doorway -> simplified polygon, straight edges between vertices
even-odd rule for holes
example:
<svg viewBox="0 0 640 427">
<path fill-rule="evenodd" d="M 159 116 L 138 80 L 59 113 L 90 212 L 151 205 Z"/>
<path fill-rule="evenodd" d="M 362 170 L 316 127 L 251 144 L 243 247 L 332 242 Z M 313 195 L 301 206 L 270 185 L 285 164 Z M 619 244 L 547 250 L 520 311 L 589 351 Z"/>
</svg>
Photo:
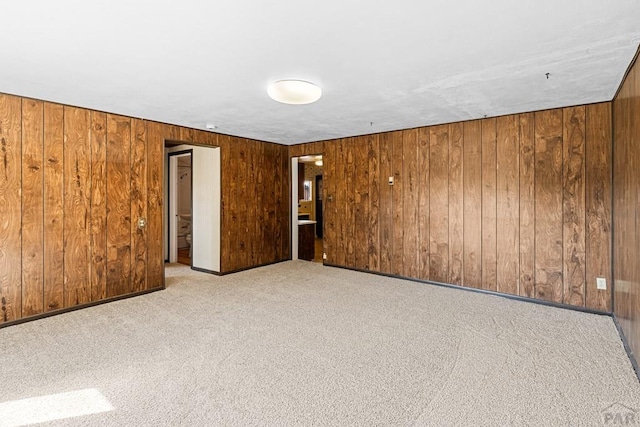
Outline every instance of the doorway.
<svg viewBox="0 0 640 427">
<path fill-rule="evenodd" d="M 168 220 L 169 236 L 169 261 L 192 266 L 192 260 L 193 250 L 192 246 L 193 236 L 192 229 L 193 217 L 193 197 L 192 150 L 169 153 L 169 216 Z"/>
<path fill-rule="evenodd" d="M 182 263 L 190 266 L 194 270 L 210 273 L 220 273 L 221 253 L 221 148 L 208 145 L 185 144 L 180 142 L 165 141 L 165 162 L 164 201 L 164 241 L 165 261 L 171 263 Z"/>
<path fill-rule="evenodd" d="M 292 225 L 292 259 L 300 259 L 322 263 L 324 251 L 323 246 L 323 232 L 324 228 L 323 213 L 322 181 L 323 173 L 323 159 L 322 154 L 292 157 Z"/>
</svg>

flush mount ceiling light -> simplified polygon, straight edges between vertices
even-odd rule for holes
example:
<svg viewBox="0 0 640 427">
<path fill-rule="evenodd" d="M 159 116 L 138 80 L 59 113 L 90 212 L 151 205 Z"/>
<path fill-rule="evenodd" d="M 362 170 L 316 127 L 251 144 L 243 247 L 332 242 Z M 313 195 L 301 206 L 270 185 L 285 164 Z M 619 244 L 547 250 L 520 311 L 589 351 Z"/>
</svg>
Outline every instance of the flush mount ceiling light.
<svg viewBox="0 0 640 427">
<path fill-rule="evenodd" d="M 267 92 L 270 97 L 276 101 L 287 104 L 299 105 L 308 104 L 315 102 L 322 96 L 322 92 L 321 88 L 314 84 L 306 81 L 298 80 L 280 80 L 269 85 Z"/>
</svg>

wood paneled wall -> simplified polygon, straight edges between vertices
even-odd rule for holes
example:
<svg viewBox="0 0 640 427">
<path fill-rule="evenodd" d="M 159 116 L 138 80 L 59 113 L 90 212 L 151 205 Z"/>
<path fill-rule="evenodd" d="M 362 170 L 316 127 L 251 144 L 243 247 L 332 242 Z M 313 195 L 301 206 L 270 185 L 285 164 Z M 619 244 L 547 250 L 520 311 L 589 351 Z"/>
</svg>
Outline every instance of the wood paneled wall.
<svg viewBox="0 0 640 427">
<path fill-rule="evenodd" d="M 596 277 L 605 277 L 611 283 L 611 103 L 597 104 L 506 116 L 292 146 L 289 151 L 291 156 L 320 153 L 324 154 L 325 246 L 328 264 L 483 289 L 611 312 L 611 291 L 596 290 Z"/>
<path fill-rule="evenodd" d="M 637 360 L 640 354 L 640 150 L 640 66 L 636 59 L 613 103 L 614 131 L 614 256 L 614 271 L 615 279 L 614 312 Z"/>
<path fill-rule="evenodd" d="M 146 264 L 148 231 L 133 225 L 132 216 L 142 209 L 142 216 L 146 216 L 148 192 L 161 183 L 146 179 L 146 166 L 148 161 L 146 145 L 146 123 L 120 116 L 7 95 L 0 95 L 0 133 L 2 165 L 0 176 L 0 300 L 2 304 L 2 323 L 163 285 L 162 280 L 148 281 Z"/>
<path fill-rule="evenodd" d="M 169 140 L 221 146 L 222 154 L 222 273 L 283 260 L 289 258 L 289 191 L 288 148 L 284 146 L 231 137 L 95 111 L 13 96 L 0 94 L 0 324 L 109 298 L 162 287 L 164 278 L 162 235 L 162 196 L 164 141 Z M 138 228 L 138 218 L 147 218 L 147 228 Z"/>
<path fill-rule="evenodd" d="M 290 178 L 287 146 L 218 134 L 214 144 L 221 147 L 222 161 L 222 213 L 221 272 L 226 273 L 290 259 Z M 201 136 L 209 135 L 213 138 L 216 134 L 194 131 L 181 134 L 180 140 L 187 143 L 201 143 Z"/>
</svg>

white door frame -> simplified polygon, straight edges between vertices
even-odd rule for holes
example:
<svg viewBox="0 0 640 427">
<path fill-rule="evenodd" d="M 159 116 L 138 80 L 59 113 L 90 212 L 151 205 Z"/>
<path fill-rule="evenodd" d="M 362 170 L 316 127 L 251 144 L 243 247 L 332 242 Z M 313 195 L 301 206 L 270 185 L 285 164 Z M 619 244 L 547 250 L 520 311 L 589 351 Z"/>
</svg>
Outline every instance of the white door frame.
<svg viewBox="0 0 640 427">
<path fill-rule="evenodd" d="M 169 153 L 169 226 L 169 263 L 177 263 L 178 237 L 178 211 L 177 213 L 178 197 L 177 191 L 178 185 L 178 158 L 181 157 L 192 156 L 191 152 L 187 153 L 173 154 Z"/>
<path fill-rule="evenodd" d="M 299 203 L 298 196 L 298 157 L 293 157 L 291 160 L 291 232 L 291 260 L 298 260 L 298 207 Z"/>
</svg>

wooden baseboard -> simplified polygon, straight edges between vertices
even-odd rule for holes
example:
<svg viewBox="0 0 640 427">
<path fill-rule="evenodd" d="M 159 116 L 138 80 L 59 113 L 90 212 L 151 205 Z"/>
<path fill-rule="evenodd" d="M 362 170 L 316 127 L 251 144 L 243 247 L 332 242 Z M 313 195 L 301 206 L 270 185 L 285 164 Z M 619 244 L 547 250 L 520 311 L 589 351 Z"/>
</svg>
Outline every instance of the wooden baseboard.
<svg viewBox="0 0 640 427">
<path fill-rule="evenodd" d="M 112 302 L 120 300 L 134 297 L 154 292 L 165 289 L 165 287 L 161 286 L 146 290 L 128 294 L 113 297 L 87 303 L 39 314 L 15 320 L 0 324 L 0 329 L 6 327 L 24 323 L 37 320 L 86 308 Z"/>
</svg>

